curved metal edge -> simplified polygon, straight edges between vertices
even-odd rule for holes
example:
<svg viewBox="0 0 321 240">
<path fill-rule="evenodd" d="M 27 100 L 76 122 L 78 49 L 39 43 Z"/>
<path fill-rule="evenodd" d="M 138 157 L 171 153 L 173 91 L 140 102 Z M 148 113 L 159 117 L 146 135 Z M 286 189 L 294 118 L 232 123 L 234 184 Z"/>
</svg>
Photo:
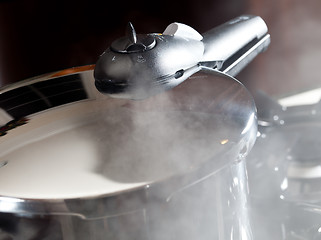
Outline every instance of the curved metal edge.
<svg viewBox="0 0 321 240">
<path fill-rule="evenodd" d="M 10 91 L 14 89 L 28 85 L 39 82 L 44 81 L 50 80 L 56 78 L 64 76 L 72 75 L 78 73 L 94 70 L 95 66 L 96 65 L 84 65 L 86 66 L 81 66 L 77 67 L 69 68 L 63 70 L 50 73 L 41 75 L 23 80 L 19 81 L 15 83 L 9 84 L 0 88 L 0 94 Z"/>
</svg>

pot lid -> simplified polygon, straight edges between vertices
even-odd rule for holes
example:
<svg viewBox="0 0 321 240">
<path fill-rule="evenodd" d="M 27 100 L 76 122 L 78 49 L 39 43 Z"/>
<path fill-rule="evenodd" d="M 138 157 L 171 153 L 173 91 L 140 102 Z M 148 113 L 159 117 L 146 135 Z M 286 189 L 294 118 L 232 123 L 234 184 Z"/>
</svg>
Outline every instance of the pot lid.
<svg viewBox="0 0 321 240">
<path fill-rule="evenodd" d="M 211 166 L 208 173 L 213 172 L 245 156 L 254 143 L 256 136 L 256 110 L 252 98 L 243 85 L 231 77 L 214 71 L 204 70 L 194 75 L 180 85 L 170 90 L 144 100 L 114 99 L 99 93 L 94 86 L 92 65 L 84 68 L 68 70 L 31 79 L 0 89 L 0 196 L 7 198 L 43 200 L 56 199 L 76 199 L 115 195 L 125 191 L 129 191 L 194 171 L 210 162 Z"/>
</svg>

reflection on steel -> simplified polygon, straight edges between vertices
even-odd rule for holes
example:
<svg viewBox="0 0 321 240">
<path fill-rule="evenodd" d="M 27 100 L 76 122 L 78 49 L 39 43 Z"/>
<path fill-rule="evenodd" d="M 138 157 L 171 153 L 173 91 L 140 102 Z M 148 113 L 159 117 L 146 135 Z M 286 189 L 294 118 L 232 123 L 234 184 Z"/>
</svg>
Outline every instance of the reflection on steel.
<svg viewBox="0 0 321 240">
<path fill-rule="evenodd" d="M 21 126 L 25 124 L 29 121 L 27 118 L 24 117 L 16 120 L 13 120 L 9 122 L 3 126 L 0 127 L 0 137 L 6 135 L 8 132 L 9 131 L 17 127 Z"/>
</svg>

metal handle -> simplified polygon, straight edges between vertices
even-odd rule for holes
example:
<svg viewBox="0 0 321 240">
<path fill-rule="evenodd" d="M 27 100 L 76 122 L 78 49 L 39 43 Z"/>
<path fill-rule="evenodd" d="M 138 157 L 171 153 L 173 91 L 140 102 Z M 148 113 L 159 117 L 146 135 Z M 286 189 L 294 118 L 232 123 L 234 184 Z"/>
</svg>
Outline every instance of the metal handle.
<svg viewBox="0 0 321 240">
<path fill-rule="evenodd" d="M 270 42 L 270 35 L 267 33 L 268 29 L 264 21 L 259 16 L 243 15 L 217 27 L 203 34 L 203 41 L 205 49 L 201 65 L 208 67 L 215 68 L 220 71 L 234 76 L 239 72 L 261 52 L 267 48 Z"/>
</svg>

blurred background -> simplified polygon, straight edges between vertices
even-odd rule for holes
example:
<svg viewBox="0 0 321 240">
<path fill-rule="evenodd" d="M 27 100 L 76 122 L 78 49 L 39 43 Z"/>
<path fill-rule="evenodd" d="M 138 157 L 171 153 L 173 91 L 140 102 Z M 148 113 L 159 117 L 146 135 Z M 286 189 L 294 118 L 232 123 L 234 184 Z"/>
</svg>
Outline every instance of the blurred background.
<svg viewBox="0 0 321 240">
<path fill-rule="evenodd" d="M 123 35 L 128 21 L 133 23 L 138 33 L 163 32 L 167 25 L 174 21 L 184 23 L 193 27 L 201 33 L 242 14 L 252 14 L 261 16 L 267 23 L 272 39 L 271 44 L 268 51 L 256 58 L 237 78 L 250 88 L 258 88 L 272 96 L 278 97 L 321 86 L 320 76 L 321 70 L 321 0 L 205 0 L 201 1 L 189 0 L 136 1 L 80 0 L 57 0 L 53 1 L 33 0 L 1 0 L 0 5 L 0 87 L 4 85 L 42 74 L 76 66 L 80 66 L 95 63 L 99 55 L 111 44 L 112 40 Z"/>
</svg>

